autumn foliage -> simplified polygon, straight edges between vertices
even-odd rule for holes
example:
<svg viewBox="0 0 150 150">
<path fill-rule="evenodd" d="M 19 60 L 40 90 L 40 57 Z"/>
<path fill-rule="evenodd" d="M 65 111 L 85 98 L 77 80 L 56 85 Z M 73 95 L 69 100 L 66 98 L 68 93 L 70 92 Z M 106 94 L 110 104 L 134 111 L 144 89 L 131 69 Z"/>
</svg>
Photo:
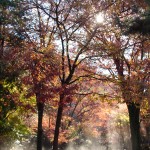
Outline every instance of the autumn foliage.
<svg viewBox="0 0 150 150">
<path fill-rule="evenodd" d="M 55 150 L 62 149 L 68 145 L 72 144 L 78 146 L 84 144 L 92 147 L 89 140 L 96 145 L 103 146 L 108 149 L 113 145 L 117 145 L 117 138 L 120 142 L 118 147 L 111 147 L 118 149 L 128 149 L 139 150 L 147 148 L 148 144 L 143 143 L 149 138 L 149 121 L 150 89 L 150 68 L 149 51 L 150 47 L 149 32 L 149 17 L 150 3 L 145 0 L 128 0 L 125 2 L 121 0 L 117 1 L 89 0 L 83 1 L 79 0 L 73 1 L 57 0 L 13 0 L 2 0 L 0 3 L 0 144 L 5 142 L 4 138 L 8 139 L 13 141 L 17 139 L 22 142 L 31 135 L 36 135 L 36 149 L 41 150 L 46 138 L 49 148 Z M 96 16 L 100 13 L 104 17 L 103 22 L 96 22 Z M 115 129 L 117 133 L 113 132 L 110 138 L 110 132 Z"/>
</svg>

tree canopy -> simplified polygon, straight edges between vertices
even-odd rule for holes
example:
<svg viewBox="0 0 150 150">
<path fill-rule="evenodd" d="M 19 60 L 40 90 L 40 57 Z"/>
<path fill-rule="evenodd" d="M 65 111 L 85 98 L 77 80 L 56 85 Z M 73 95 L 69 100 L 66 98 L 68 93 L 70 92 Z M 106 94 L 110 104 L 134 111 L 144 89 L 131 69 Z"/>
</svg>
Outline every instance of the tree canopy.
<svg viewBox="0 0 150 150">
<path fill-rule="evenodd" d="M 122 0 L 105 1 L 101 0 L 86 0 L 84 1 L 78 0 L 2 0 L 0 2 L 0 129 L 0 145 L 4 137 L 11 139 L 18 139 L 24 143 L 23 137 L 36 134 L 37 142 L 36 149 L 41 150 L 45 142 L 49 143 L 48 147 L 57 150 L 62 146 L 71 142 L 78 143 L 81 139 L 85 139 L 86 146 L 86 140 L 90 139 L 97 145 L 94 139 L 100 139 L 105 147 L 109 148 L 110 141 L 116 143 L 105 136 L 114 127 L 118 127 L 117 132 L 120 132 L 118 138 L 122 139 L 123 143 L 118 147 L 123 149 L 128 148 L 130 141 L 127 145 L 127 135 L 120 133 L 130 126 L 129 135 L 131 135 L 131 144 L 132 149 L 140 150 L 146 148 L 147 144 L 143 144 L 149 136 L 149 122 L 142 121 L 146 128 L 142 127 L 141 121 L 149 117 L 150 91 L 150 61 L 149 57 L 150 39 L 149 40 L 150 5 L 149 1 L 129 0 L 125 2 Z M 114 112 L 111 108 L 115 109 L 118 108 L 118 114 Z M 111 121 L 112 116 L 117 118 Z M 121 104 L 125 104 L 126 110 L 124 108 Z"/>
</svg>

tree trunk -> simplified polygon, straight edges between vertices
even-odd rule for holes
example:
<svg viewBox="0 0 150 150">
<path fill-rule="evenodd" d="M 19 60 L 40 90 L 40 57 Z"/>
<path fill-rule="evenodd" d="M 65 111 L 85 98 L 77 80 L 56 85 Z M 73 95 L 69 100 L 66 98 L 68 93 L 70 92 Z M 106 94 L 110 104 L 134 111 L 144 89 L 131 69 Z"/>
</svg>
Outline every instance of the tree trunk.
<svg viewBox="0 0 150 150">
<path fill-rule="evenodd" d="M 5 39 L 4 41 L 4 38 L 1 39 L 0 50 L 0 58 L 4 57 L 3 56 L 4 43 Z"/>
<path fill-rule="evenodd" d="M 131 133 L 131 134 L 132 150 L 141 150 L 140 144 L 141 145 L 140 130 L 140 123 L 139 119 L 140 115 L 140 107 L 137 107 L 140 105 L 136 105 L 136 104 L 132 102 L 133 103 L 128 104 L 127 106 L 129 114 L 130 127 Z"/>
<path fill-rule="evenodd" d="M 62 116 L 63 110 L 63 95 L 60 95 L 60 103 L 59 103 L 57 115 L 55 129 L 54 137 L 53 146 L 53 150 L 58 150 L 58 145 L 59 131 L 61 123 Z"/>
<path fill-rule="evenodd" d="M 37 102 L 38 114 L 38 124 L 37 139 L 37 150 L 42 150 L 42 139 L 43 135 L 42 122 L 43 117 L 44 103 L 40 102 Z"/>
</svg>

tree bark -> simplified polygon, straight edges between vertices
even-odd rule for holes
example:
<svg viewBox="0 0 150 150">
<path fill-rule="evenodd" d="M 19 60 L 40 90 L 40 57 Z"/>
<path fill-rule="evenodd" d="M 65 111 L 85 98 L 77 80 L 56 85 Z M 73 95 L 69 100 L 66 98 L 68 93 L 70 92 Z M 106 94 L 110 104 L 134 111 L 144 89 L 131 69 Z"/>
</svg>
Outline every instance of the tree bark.
<svg viewBox="0 0 150 150">
<path fill-rule="evenodd" d="M 129 104 L 127 104 L 127 106 L 129 114 L 130 127 L 131 133 L 131 134 L 132 150 L 141 150 L 141 145 L 140 130 L 140 119 L 139 121 L 140 113 L 140 107 L 134 103 L 133 102 Z"/>
<path fill-rule="evenodd" d="M 63 97 L 65 96 L 61 95 L 60 96 L 60 102 L 59 103 L 57 115 L 55 129 L 54 137 L 53 146 L 53 150 L 58 150 L 58 145 L 59 131 L 61 124 L 62 115 L 63 111 Z"/>
<path fill-rule="evenodd" d="M 38 124 L 37 139 L 37 150 L 42 150 L 42 139 L 43 135 L 42 122 L 43 117 L 44 103 L 40 102 L 37 102 L 38 114 Z"/>
</svg>

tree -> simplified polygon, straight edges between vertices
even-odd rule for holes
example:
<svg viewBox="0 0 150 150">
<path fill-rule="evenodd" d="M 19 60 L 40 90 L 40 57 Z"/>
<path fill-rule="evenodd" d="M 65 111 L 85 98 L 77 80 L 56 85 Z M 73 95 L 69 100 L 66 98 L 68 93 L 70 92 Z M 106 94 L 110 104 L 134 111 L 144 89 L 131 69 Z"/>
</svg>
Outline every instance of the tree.
<svg viewBox="0 0 150 150">
<path fill-rule="evenodd" d="M 129 114 L 130 122 L 132 149 L 140 149 L 140 111 L 141 103 L 145 100 L 148 95 L 146 93 L 149 83 L 149 75 L 147 72 L 149 61 L 148 62 L 149 56 L 149 51 L 146 47 L 148 46 L 149 40 L 148 38 L 140 36 L 136 37 L 132 36 L 124 36 L 118 26 L 121 27 L 122 25 L 120 19 L 124 19 L 129 16 L 135 15 L 136 13 L 132 11 L 132 9 L 129 4 L 125 4 L 124 2 L 116 2 L 115 5 L 112 5 L 110 11 L 106 12 L 108 15 L 111 11 L 111 9 L 116 9 L 116 7 L 120 6 L 117 12 L 114 16 L 114 20 L 115 24 L 112 23 L 111 32 L 107 31 L 105 34 L 101 33 L 97 36 L 97 40 L 99 40 L 99 47 L 100 51 L 99 54 L 101 58 L 99 58 L 100 65 L 102 70 L 108 70 L 108 74 L 106 74 L 110 81 L 114 81 L 115 84 L 120 87 L 120 92 L 122 93 L 122 97 L 127 106 Z M 120 21 L 116 25 L 116 21 Z M 103 60 L 107 60 L 104 62 Z"/>
<path fill-rule="evenodd" d="M 38 150 L 42 148 L 42 135 L 43 131 L 42 126 L 42 122 L 44 107 L 45 101 L 50 100 L 51 100 L 56 93 L 55 92 L 55 87 L 51 86 L 53 85 L 51 80 L 53 80 L 53 78 L 56 74 L 56 68 L 52 67 L 53 64 L 46 63 L 48 62 L 50 58 L 48 58 L 47 62 L 43 62 L 46 61 L 46 57 L 45 56 L 44 61 L 42 60 L 38 60 L 36 54 L 36 58 L 32 60 L 34 61 L 33 66 L 31 66 L 31 74 L 33 82 L 33 90 L 36 96 L 36 100 L 38 112 L 38 124 L 37 141 L 37 148 Z"/>
<path fill-rule="evenodd" d="M 88 24 L 90 20 L 90 18 L 94 17 L 94 10 L 93 8 L 93 12 L 89 13 L 89 8 L 92 3 L 91 1 L 87 1 L 87 3 L 83 3 L 80 1 L 63 1 L 59 0 L 61 1 L 48 1 L 46 6 L 39 3 L 39 7 L 44 14 L 51 18 L 55 27 L 56 32 L 55 35 L 55 39 L 61 46 L 58 46 L 58 51 L 61 59 L 60 66 L 61 66 L 60 71 L 60 82 L 62 89 L 60 93 L 56 123 L 55 133 L 54 136 L 53 149 L 57 150 L 58 148 L 58 144 L 59 130 L 62 118 L 62 115 L 65 103 L 66 103 L 71 100 L 71 96 L 69 96 L 76 89 L 75 81 L 77 81 L 74 77 L 76 70 L 81 63 L 81 62 L 86 61 L 86 53 L 89 51 L 88 46 L 96 32 L 97 28 L 96 26 L 93 30 L 95 31 L 86 31 L 85 28 Z"/>
<path fill-rule="evenodd" d="M 32 96 L 34 95 L 36 100 L 36 104 L 38 112 L 38 119 L 37 140 L 37 150 L 41 150 L 42 148 L 43 130 L 42 124 L 44 108 L 45 104 L 47 101 L 51 101 L 59 91 L 58 84 L 56 88 L 54 81 L 55 83 L 54 77 L 59 74 L 58 73 L 59 63 L 55 54 L 56 54 L 53 41 L 54 35 L 55 32 L 53 27 L 51 25 L 51 18 L 48 16 L 46 19 L 43 14 L 43 13 L 39 7 L 40 1 L 36 0 L 31 2 L 26 3 L 27 13 L 26 11 L 26 16 L 28 20 L 28 24 L 27 25 L 23 30 L 23 34 L 25 38 L 24 43 L 24 52 L 21 54 L 20 61 L 21 62 L 20 67 L 22 67 L 24 71 L 24 73 L 22 77 L 22 81 L 24 85 L 28 87 L 29 85 L 29 90 L 27 96 L 28 97 Z M 33 19 L 32 23 L 31 19 Z"/>
<path fill-rule="evenodd" d="M 2 20 L 0 28 L 1 31 L 0 36 L 1 48 L 0 46 L 1 56 L 1 60 L 8 59 L 10 64 L 10 58 L 13 65 L 8 67 L 16 70 L 17 76 L 22 84 L 24 84 L 28 89 L 28 84 L 33 85 L 29 88 L 34 88 L 29 92 L 28 90 L 28 99 L 33 93 L 36 95 L 36 99 L 39 119 L 38 124 L 37 145 L 37 149 L 42 149 L 42 121 L 44 106 L 44 102 L 49 98 L 50 99 L 54 91 L 51 87 L 51 81 L 54 75 L 57 74 L 57 69 L 53 67 L 54 58 L 52 52 L 53 47 L 51 43 L 52 38 L 52 34 L 49 34 L 49 18 L 45 24 L 43 21 L 43 16 L 41 16 L 41 13 L 37 6 L 38 6 L 37 1 L 34 4 L 29 1 L 7 1 L 2 1 L 1 5 L 1 9 L 2 15 L 0 19 Z M 32 20 L 34 15 L 35 20 L 31 23 L 31 18 Z M 50 92 L 52 93 L 50 97 Z M 45 92 L 45 88 L 47 88 Z M 24 88 L 21 89 L 24 90 Z M 9 52 L 9 57 L 8 55 Z"/>
<path fill-rule="evenodd" d="M 24 18 L 24 12 L 22 2 L 18 0 L 14 1 L 6 0 L 7 1 L 2 0 L 0 3 L 0 114 L 1 112 L 0 118 L 1 122 L 0 120 L 1 135 L 0 139 L 1 147 L 4 143 L 5 144 L 9 147 L 10 146 L 12 141 L 16 139 L 21 139 L 22 134 L 26 135 L 27 134 L 29 133 L 22 119 L 23 114 L 19 111 L 22 109 L 23 111 L 26 107 L 26 111 L 28 111 L 26 103 L 22 100 L 21 99 L 21 87 L 20 82 L 18 79 L 20 74 L 20 70 L 18 67 L 18 62 L 17 60 L 22 48 L 23 35 L 18 31 L 25 25 L 26 20 Z"/>
</svg>

